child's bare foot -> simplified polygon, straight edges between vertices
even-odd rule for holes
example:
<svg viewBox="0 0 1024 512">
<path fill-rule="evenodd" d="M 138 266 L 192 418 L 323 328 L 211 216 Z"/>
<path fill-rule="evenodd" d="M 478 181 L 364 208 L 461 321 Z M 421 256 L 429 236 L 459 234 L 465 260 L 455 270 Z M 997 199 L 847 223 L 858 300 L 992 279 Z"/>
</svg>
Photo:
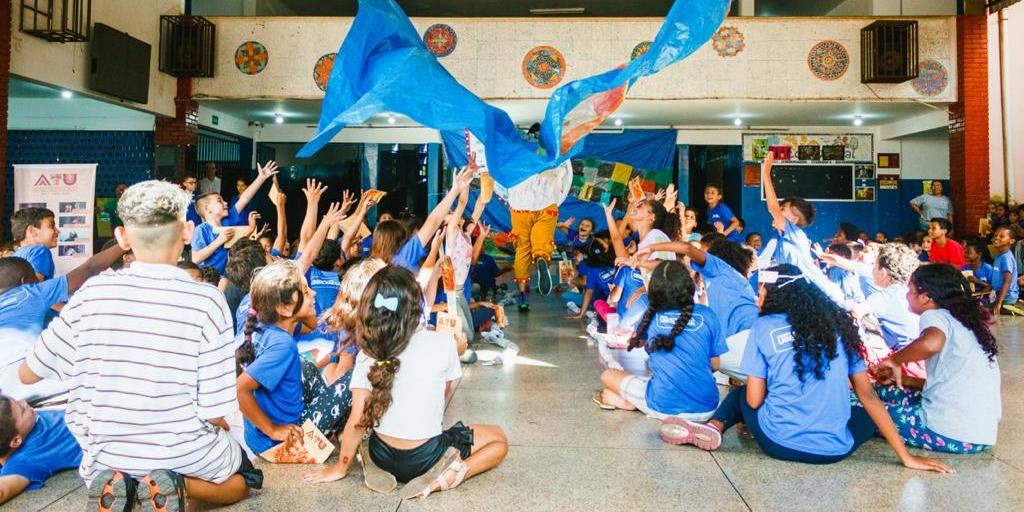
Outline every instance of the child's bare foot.
<svg viewBox="0 0 1024 512">
<path fill-rule="evenodd" d="M 744 423 L 740 423 L 736 425 L 737 435 L 742 438 L 747 439 L 754 439 L 752 434 Z"/>
</svg>

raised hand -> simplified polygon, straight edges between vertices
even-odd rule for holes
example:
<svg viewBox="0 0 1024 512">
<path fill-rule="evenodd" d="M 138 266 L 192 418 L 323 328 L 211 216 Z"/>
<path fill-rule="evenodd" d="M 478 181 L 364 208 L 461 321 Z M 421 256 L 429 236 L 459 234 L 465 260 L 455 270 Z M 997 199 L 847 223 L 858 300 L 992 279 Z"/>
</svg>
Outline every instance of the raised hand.
<svg viewBox="0 0 1024 512">
<path fill-rule="evenodd" d="M 663 189 L 655 192 L 653 196 L 653 200 L 660 202 L 664 200 L 666 196 L 666 191 L 667 190 Z"/>
<path fill-rule="evenodd" d="M 678 203 L 678 191 L 675 186 L 674 183 L 670 183 L 665 190 L 664 205 L 668 211 L 677 207 L 682 203 Z"/>
<path fill-rule="evenodd" d="M 342 200 L 341 209 L 343 214 L 347 214 L 351 209 L 356 202 L 355 196 L 349 190 L 344 190 L 342 196 Z"/>
<path fill-rule="evenodd" d="M 762 163 L 762 176 L 770 176 L 770 172 L 773 166 L 774 162 L 774 151 L 769 151 L 765 157 Z"/>
<path fill-rule="evenodd" d="M 271 160 L 262 166 L 257 163 L 258 171 L 258 179 L 264 180 L 270 178 L 274 176 L 279 172 L 278 167 L 275 161 Z"/>
<path fill-rule="evenodd" d="M 616 206 L 617 198 L 613 198 L 609 203 L 609 204 L 604 207 L 605 214 L 610 217 L 614 215 L 613 214 L 615 207 Z"/>
<path fill-rule="evenodd" d="M 306 187 L 302 189 L 303 192 L 309 202 L 319 203 L 321 197 L 327 189 L 327 187 L 313 178 L 307 178 L 306 183 Z"/>
<path fill-rule="evenodd" d="M 463 190 L 468 189 L 472 181 L 473 177 L 473 171 L 467 166 L 455 176 L 453 188 L 461 192 Z"/>
<path fill-rule="evenodd" d="M 257 222 L 261 217 L 259 213 L 254 211 L 249 213 L 248 218 L 248 225 L 255 229 Z"/>
<path fill-rule="evenodd" d="M 475 152 L 470 152 L 468 160 L 467 167 L 472 173 L 476 173 L 479 169 L 476 160 L 476 156 L 477 156 Z"/>
<path fill-rule="evenodd" d="M 329 225 L 334 225 L 345 219 L 345 214 L 342 209 L 341 204 L 337 202 L 331 203 L 327 213 L 324 215 L 323 222 Z"/>
<path fill-rule="evenodd" d="M 258 240 L 264 234 L 269 230 L 269 223 L 264 223 L 262 228 L 255 232 L 249 237 L 254 240 Z"/>
<path fill-rule="evenodd" d="M 237 230 L 229 227 L 230 228 L 223 228 L 218 236 L 218 238 L 225 244 L 233 240 L 237 235 Z"/>
</svg>

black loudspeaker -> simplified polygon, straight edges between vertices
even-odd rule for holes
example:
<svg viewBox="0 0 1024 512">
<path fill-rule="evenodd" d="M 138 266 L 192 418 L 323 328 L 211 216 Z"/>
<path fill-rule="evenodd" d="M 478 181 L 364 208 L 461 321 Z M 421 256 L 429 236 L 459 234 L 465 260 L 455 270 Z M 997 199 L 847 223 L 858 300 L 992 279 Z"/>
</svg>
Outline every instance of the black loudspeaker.
<svg viewBox="0 0 1024 512">
<path fill-rule="evenodd" d="M 918 78 L 918 21 L 903 21 L 879 20 L 861 30 L 862 71 L 862 83 L 900 83 Z"/>
<path fill-rule="evenodd" d="M 161 28 L 160 37 L 160 57 L 159 68 L 162 72 L 178 77 L 214 77 L 215 25 L 205 18 L 197 16 L 183 16 L 165 15 L 160 17 Z"/>
</svg>

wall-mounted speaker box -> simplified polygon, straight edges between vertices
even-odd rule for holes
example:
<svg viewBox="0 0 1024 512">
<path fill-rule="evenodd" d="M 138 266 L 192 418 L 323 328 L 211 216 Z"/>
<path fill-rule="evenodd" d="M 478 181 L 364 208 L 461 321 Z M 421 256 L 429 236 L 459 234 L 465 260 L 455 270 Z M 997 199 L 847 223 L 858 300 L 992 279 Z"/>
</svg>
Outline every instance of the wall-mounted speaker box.
<svg viewBox="0 0 1024 512">
<path fill-rule="evenodd" d="M 901 20 L 879 20 L 862 29 L 861 40 L 862 83 L 900 83 L 918 78 L 918 22 Z"/>
<path fill-rule="evenodd" d="M 147 43 L 102 23 L 96 23 L 93 27 L 90 45 L 90 69 L 89 88 L 94 91 L 143 104 L 148 102 L 149 79 L 151 46 Z"/>
</svg>

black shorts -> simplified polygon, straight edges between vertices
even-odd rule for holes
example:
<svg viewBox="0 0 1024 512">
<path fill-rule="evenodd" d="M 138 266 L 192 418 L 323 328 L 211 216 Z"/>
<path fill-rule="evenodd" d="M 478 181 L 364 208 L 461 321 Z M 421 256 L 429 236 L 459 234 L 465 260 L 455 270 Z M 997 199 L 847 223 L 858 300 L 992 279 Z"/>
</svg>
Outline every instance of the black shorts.
<svg viewBox="0 0 1024 512">
<path fill-rule="evenodd" d="M 261 489 L 262 487 L 264 477 L 262 470 L 255 468 L 249 459 L 244 449 L 239 444 L 239 449 L 241 452 L 241 463 L 239 468 L 235 473 L 242 476 L 248 488 L 253 489 Z"/>
<path fill-rule="evenodd" d="M 457 423 L 437 436 L 428 440 L 418 447 L 406 450 L 396 449 L 387 444 L 374 433 L 370 438 L 368 444 L 370 457 L 377 466 L 392 474 L 400 482 L 407 482 L 427 472 L 443 455 L 449 447 L 455 447 L 463 459 L 468 458 L 471 454 L 473 442 L 473 430 L 467 427 L 461 421 Z"/>
</svg>

